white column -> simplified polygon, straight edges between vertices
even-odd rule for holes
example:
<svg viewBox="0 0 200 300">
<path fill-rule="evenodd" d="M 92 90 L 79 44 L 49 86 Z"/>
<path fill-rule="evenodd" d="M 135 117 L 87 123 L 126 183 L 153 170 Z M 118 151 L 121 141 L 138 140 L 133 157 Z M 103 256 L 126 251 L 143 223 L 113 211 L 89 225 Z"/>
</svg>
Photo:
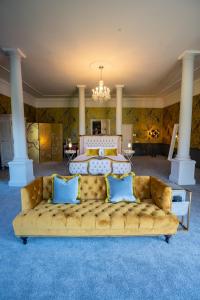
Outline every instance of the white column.
<svg viewBox="0 0 200 300">
<path fill-rule="evenodd" d="M 77 86 L 79 90 L 79 135 L 85 135 L 85 87 L 87 86 L 83 85 L 77 85 Z"/>
<path fill-rule="evenodd" d="M 194 54 L 192 53 L 187 53 L 183 56 L 182 61 L 182 72 L 181 95 L 180 107 L 179 120 L 179 131 L 178 150 L 177 159 L 190 159 L 190 141 L 191 135 L 192 113 L 193 91 L 193 84 L 194 62 Z"/>
<path fill-rule="evenodd" d="M 125 85 L 116 85 L 116 135 L 121 135 L 122 133 L 122 90 L 124 86 Z"/>
<path fill-rule="evenodd" d="M 9 186 L 23 186 L 25 185 L 34 179 L 33 170 L 33 165 L 32 160 L 29 160 L 27 154 L 26 133 L 25 129 L 24 110 L 23 93 L 22 84 L 21 63 L 21 59 L 26 57 L 20 49 L 3 49 L 5 53 L 9 55 L 10 59 L 10 75 L 11 97 L 12 121 L 12 128 L 14 145 L 14 157 L 13 161 L 9 162 L 9 171 L 10 175 Z"/>
<path fill-rule="evenodd" d="M 193 90 L 193 84 L 194 62 L 194 58 L 195 54 L 198 54 L 198 51 L 185 51 L 180 57 L 179 59 L 182 59 L 182 73 L 181 96 L 180 103 L 179 126 L 179 131 L 178 152 L 176 158 L 171 160 L 171 173 L 169 178 L 171 181 L 181 185 L 190 185 L 195 184 L 195 180 L 194 176 L 195 172 L 195 164 L 196 162 L 190 159 L 190 140 L 191 136 L 192 114 Z"/>
</svg>

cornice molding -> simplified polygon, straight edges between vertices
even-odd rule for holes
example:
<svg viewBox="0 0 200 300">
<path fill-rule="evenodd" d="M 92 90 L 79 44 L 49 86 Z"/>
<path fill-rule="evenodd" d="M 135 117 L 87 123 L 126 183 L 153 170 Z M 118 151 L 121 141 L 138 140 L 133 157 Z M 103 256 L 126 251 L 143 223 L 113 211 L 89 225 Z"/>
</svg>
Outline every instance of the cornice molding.
<svg viewBox="0 0 200 300">
<path fill-rule="evenodd" d="M 164 106 L 162 107 L 166 107 L 174 104 L 180 102 L 181 94 L 181 87 L 179 87 L 179 88 L 172 92 L 167 94 L 168 95 L 163 96 L 163 102 Z M 200 78 L 199 78 L 194 81 L 193 92 L 193 96 L 199 95 L 200 93 Z"/>
<path fill-rule="evenodd" d="M 10 88 L 10 83 L 5 80 L 4 80 L 0 78 L 0 93 L 6 96 L 11 97 Z M 23 92 L 24 103 L 25 103 L 34 107 L 36 107 L 36 98 L 30 94 L 24 91 Z"/>
<path fill-rule="evenodd" d="M 163 108 L 171 105 L 176 103 L 180 101 L 180 87 L 177 89 L 159 97 L 154 95 L 150 95 L 146 96 L 142 95 L 133 96 L 131 97 L 123 96 L 123 107 L 138 108 Z M 39 97 L 35 97 L 31 94 L 24 91 L 23 96 L 24 94 L 24 102 L 34 107 L 42 108 L 49 107 L 78 107 L 78 97 L 62 96 L 55 95 L 57 96 Z M 112 97 L 107 103 L 103 104 L 94 102 L 91 98 L 86 96 L 86 107 L 116 107 L 116 97 Z M 0 93 L 10 97 L 10 83 L 5 80 L 0 78 Z M 197 95 L 200 94 L 200 78 L 197 78 L 194 82 L 194 90 L 193 95 Z M 199 70 L 199 68 L 195 70 Z"/>
<path fill-rule="evenodd" d="M 62 97 L 58 98 L 36 98 L 36 107 L 38 108 L 49 107 L 64 107 L 78 107 L 78 97 L 67 98 L 65 97 Z M 144 108 L 162 108 L 163 106 L 163 102 L 162 98 L 129 98 L 123 97 L 123 107 L 127 107 Z M 110 100 L 105 103 L 99 103 L 95 102 L 90 98 L 86 97 L 86 107 L 116 107 L 116 98 L 114 97 Z"/>
</svg>

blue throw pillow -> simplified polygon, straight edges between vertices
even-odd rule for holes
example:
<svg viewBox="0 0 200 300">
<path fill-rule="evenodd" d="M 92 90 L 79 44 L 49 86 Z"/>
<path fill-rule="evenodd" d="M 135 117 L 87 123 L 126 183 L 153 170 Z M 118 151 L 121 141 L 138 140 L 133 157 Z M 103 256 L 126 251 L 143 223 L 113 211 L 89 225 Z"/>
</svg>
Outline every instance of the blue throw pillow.
<svg viewBox="0 0 200 300">
<path fill-rule="evenodd" d="M 121 201 L 132 202 L 136 202 L 136 198 L 133 193 L 133 175 L 129 175 L 118 178 L 111 175 L 107 175 L 106 177 L 107 191 L 107 200 L 113 203 L 117 203 Z"/>
<path fill-rule="evenodd" d="M 77 204 L 81 202 L 78 199 L 77 201 L 78 194 L 78 190 L 79 176 L 76 176 L 70 179 L 61 178 L 57 176 L 54 176 L 53 179 L 53 193 L 52 202 L 55 204 L 64 204 L 62 203 Z"/>
</svg>

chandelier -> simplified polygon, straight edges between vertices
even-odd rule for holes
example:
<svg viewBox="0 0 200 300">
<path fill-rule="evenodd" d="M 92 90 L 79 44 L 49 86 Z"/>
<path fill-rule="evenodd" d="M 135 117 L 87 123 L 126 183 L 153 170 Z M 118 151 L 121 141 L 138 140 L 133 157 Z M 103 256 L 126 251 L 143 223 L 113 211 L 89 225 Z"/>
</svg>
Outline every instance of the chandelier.
<svg viewBox="0 0 200 300">
<path fill-rule="evenodd" d="M 104 68 L 101 64 L 99 67 L 100 76 L 99 85 L 94 89 L 92 89 L 92 98 L 94 101 L 103 102 L 109 100 L 111 98 L 110 93 L 110 89 L 108 87 L 104 86 L 104 83 L 102 79 L 102 75 L 103 69 Z"/>
</svg>

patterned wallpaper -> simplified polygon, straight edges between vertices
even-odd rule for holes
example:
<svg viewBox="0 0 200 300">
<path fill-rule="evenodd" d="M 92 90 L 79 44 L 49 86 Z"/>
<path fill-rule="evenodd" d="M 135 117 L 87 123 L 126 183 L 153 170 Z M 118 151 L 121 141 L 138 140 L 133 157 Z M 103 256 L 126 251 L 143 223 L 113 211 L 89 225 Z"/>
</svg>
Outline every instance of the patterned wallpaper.
<svg viewBox="0 0 200 300">
<path fill-rule="evenodd" d="M 10 97 L 8 97 L 4 95 L 0 94 L 0 114 L 11 114 L 11 104 Z M 35 122 L 36 114 L 36 108 L 27 104 L 24 104 L 24 111 L 25 117 L 27 122 Z"/>
<path fill-rule="evenodd" d="M 173 127 L 175 123 L 178 123 L 179 117 L 179 110 L 180 106 L 179 103 L 176 103 L 163 109 L 163 143 L 168 144 L 170 144 Z M 191 147 L 200 149 L 200 95 L 198 95 L 193 97 L 193 107 L 192 120 L 191 141 Z"/>
<path fill-rule="evenodd" d="M 11 112 L 11 105 L 10 98 L 4 95 L 0 94 L 0 114 L 10 114 Z"/>
<path fill-rule="evenodd" d="M 64 142 L 69 136 L 72 140 L 72 142 L 77 142 L 78 140 L 79 117 L 79 115 L 78 108 L 37 108 L 36 113 L 36 122 L 51 123 L 62 123 L 63 125 L 63 134 Z"/>
<path fill-rule="evenodd" d="M 148 142 L 162 143 L 169 144 L 170 142 L 174 124 L 178 123 L 179 115 L 179 102 L 163 109 L 157 108 L 123 108 L 123 123 L 128 124 L 133 124 L 133 130 L 136 135 L 136 140 L 143 143 Z M 79 117 L 78 108 L 35 108 L 26 104 L 24 106 L 27 122 L 58 123 L 63 123 L 63 135 L 64 139 L 71 137 L 73 142 L 77 142 L 78 140 Z M 86 133 L 90 135 L 90 119 L 111 119 L 111 134 L 115 134 L 115 108 L 96 108 L 88 107 L 86 110 Z M 193 97 L 193 117 L 192 124 L 191 147 L 200 149 L 200 95 L 198 95 Z M 10 98 L 0 94 L 0 114 L 11 114 Z M 161 132 L 157 139 L 149 138 L 148 131 L 152 129 L 157 129 Z"/>
<path fill-rule="evenodd" d="M 196 148 L 200 149 L 200 95 L 198 95 L 193 98 L 193 106 L 192 123 L 192 127 L 191 142 L 191 146 L 192 148 Z"/>
<path fill-rule="evenodd" d="M 133 130 L 136 135 L 136 138 L 135 138 L 138 142 L 145 143 L 149 142 L 154 143 L 162 143 L 162 131 L 163 113 L 163 109 L 157 108 L 123 108 L 123 123 L 126 124 L 133 124 Z M 151 138 L 148 133 L 150 131 L 155 129 L 158 129 L 160 133 L 158 138 Z"/>
<path fill-rule="evenodd" d="M 162 109 L 136 108 L 123 108 L 123 123 L 128 124 L 133 124 L 134 132 L 136 133 L 138 141 L 143 143 L 151 141 L 152 142 L 158 143 L 162 142 Z M 78 142 L 78 129 L 79 125 L 78 118 L 78 108 L 38 108 L 36 114 L 36 118 L 37 122 L 50 122 L 63 123 L 64 139 L 71 137 L 73 142 Z M 86 108 L 86 134 L 91 134 L 91 119 L 110 119 L 110 134 L 115 134 L 115 122 L 116 118 L 115 113 L 115 108 L 91 108 Z M 157 129 L 161 132 L 159 138 L 155 139 L 149 138 L 148 133 L 150 129 Z"/>
<path fill-rule="evenodd" d="M 170 144 L 173 130 L 174 124 L 179 122 L 179 110 L 180 106 L 178 102 L 174 104 L 164 108 L 163 111 L 163 143 L 166 144 Z"/>
</svg>

